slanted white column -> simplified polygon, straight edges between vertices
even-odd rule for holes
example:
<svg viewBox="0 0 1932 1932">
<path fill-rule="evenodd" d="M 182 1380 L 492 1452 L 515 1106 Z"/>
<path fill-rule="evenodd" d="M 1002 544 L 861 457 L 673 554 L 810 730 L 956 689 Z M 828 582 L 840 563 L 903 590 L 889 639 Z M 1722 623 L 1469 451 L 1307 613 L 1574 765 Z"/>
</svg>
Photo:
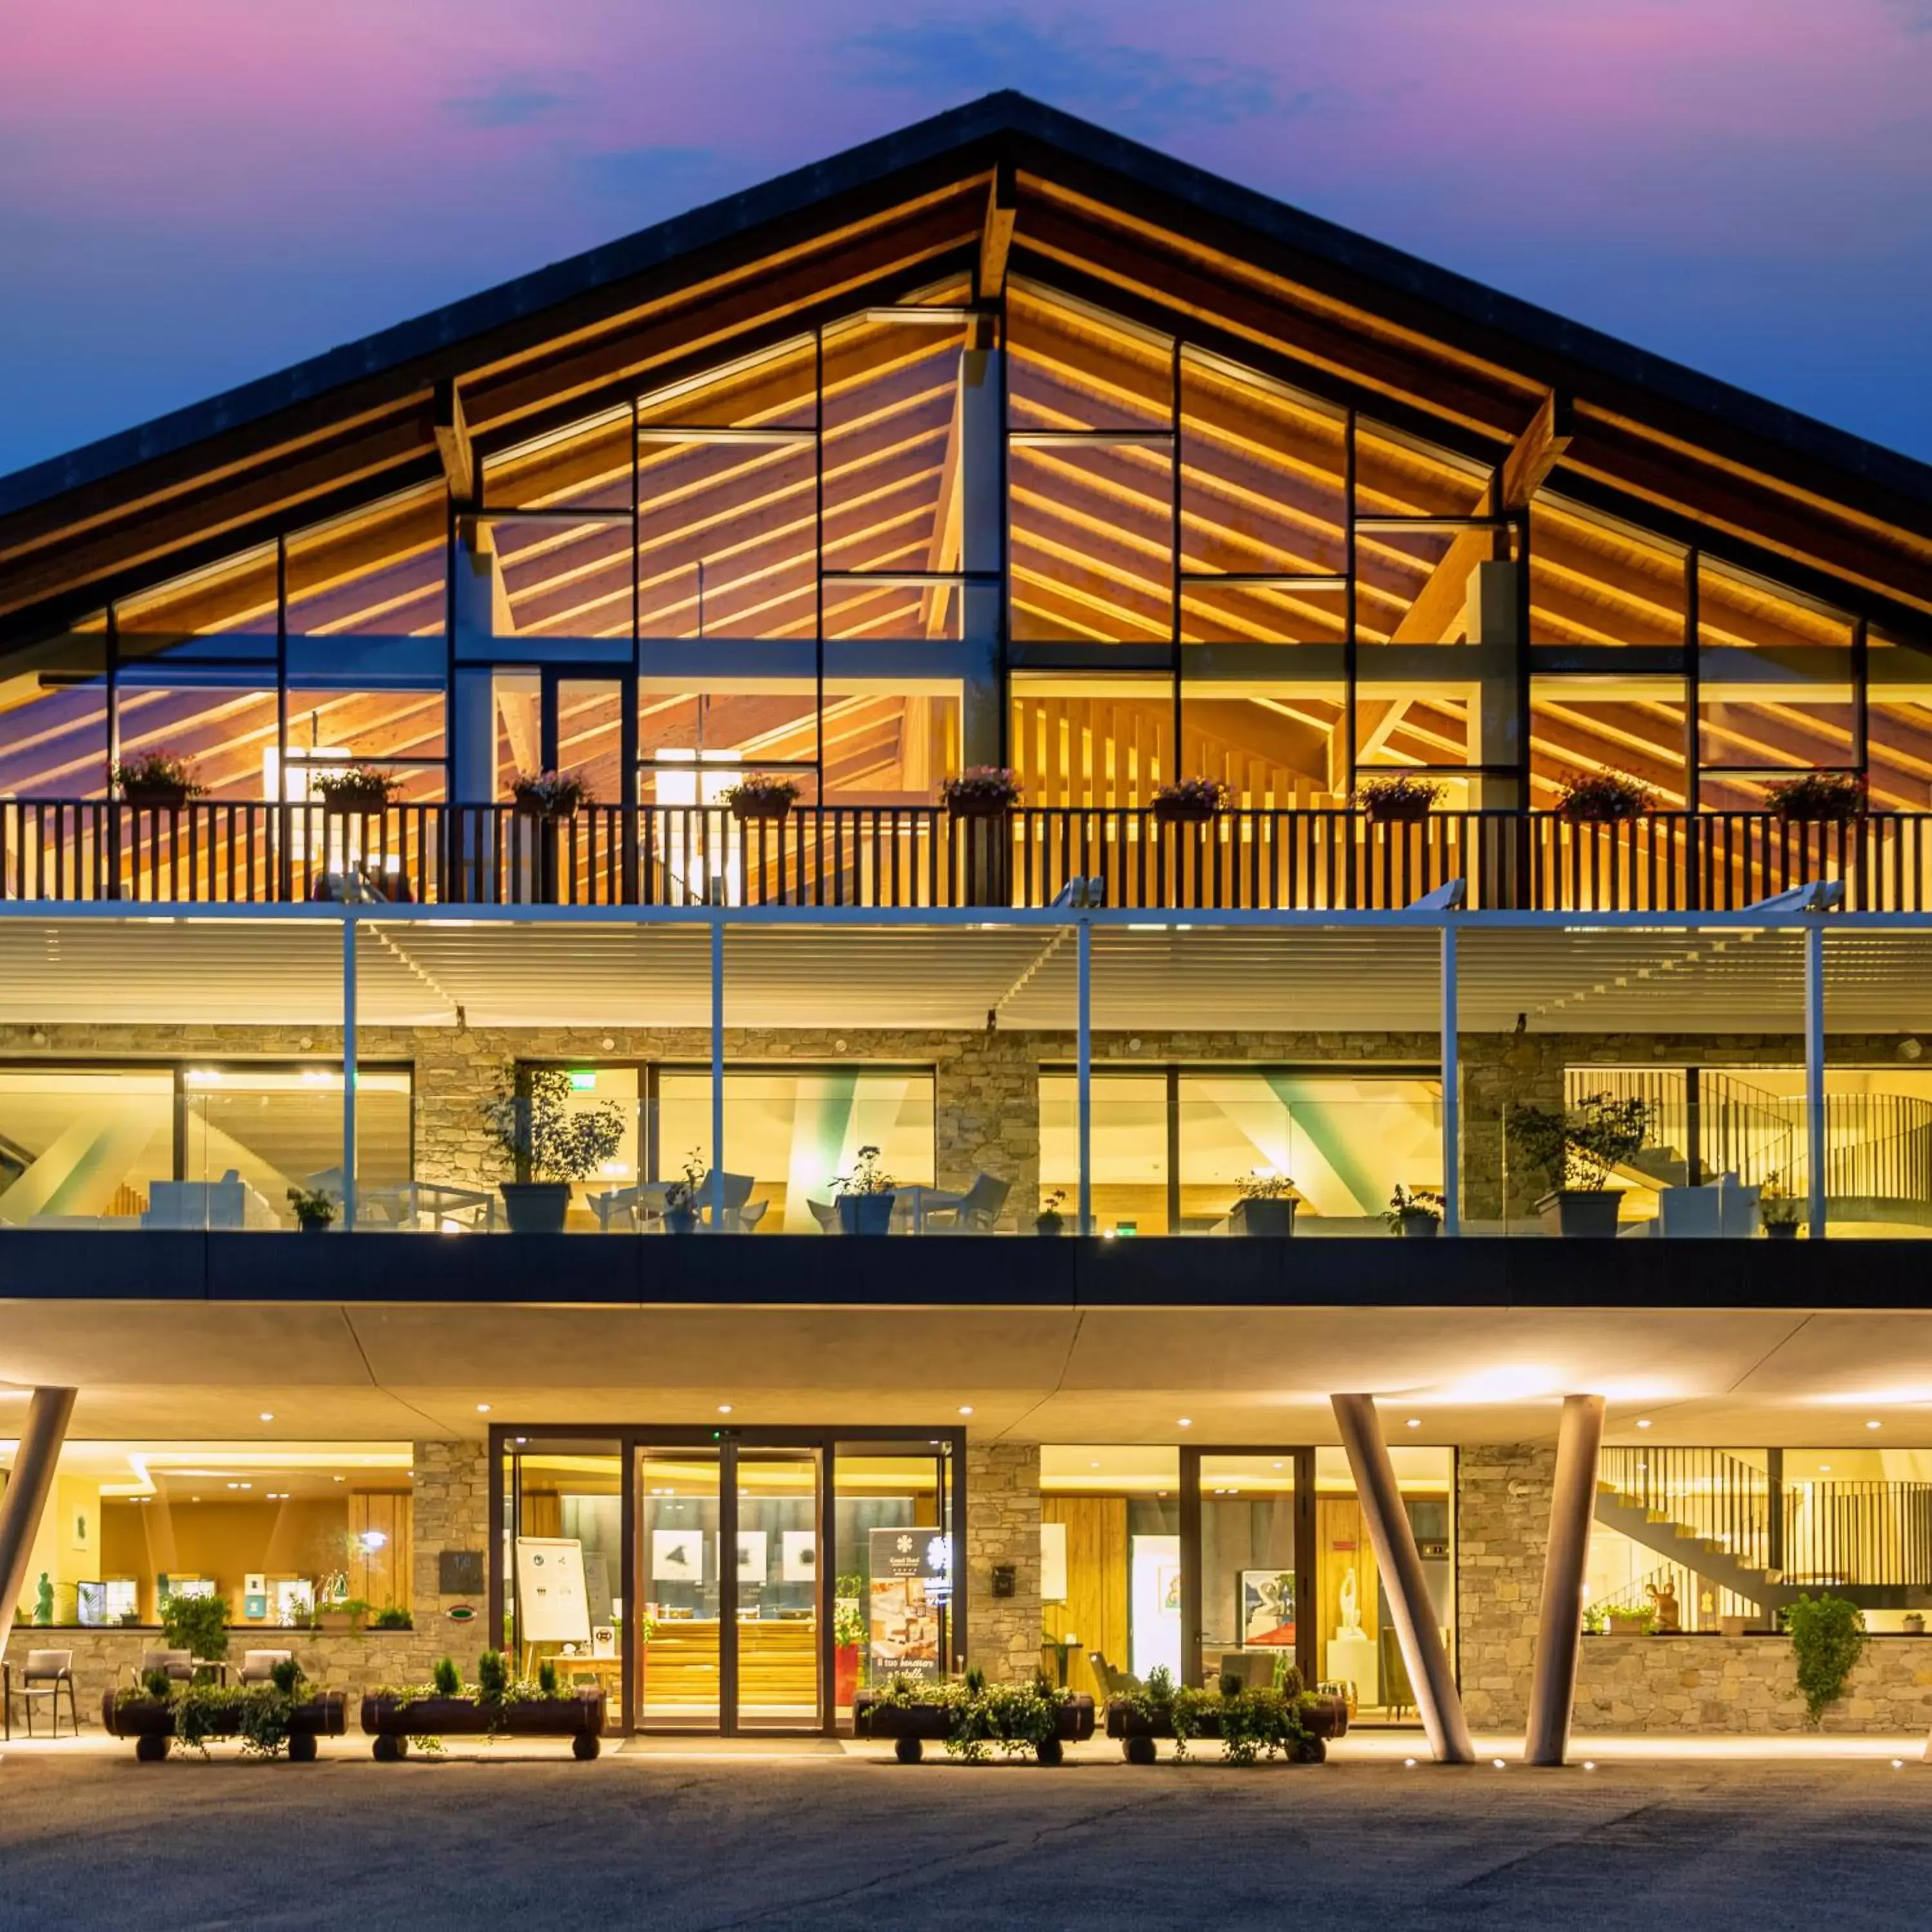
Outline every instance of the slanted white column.
<svg viewBox="0 0 1932 1932">
<path fill-rule="evenodd" d="M 1823 1239 L 1827 1233 L 1827 1114 L 1825 1087 L 1825 1005 L 1824 947 L 1826 934 L 1822 915 L 1814 914 L 1804 932 L 1804 1054 L 1807 1142 L 1808 1174 L 1808 1238 Z"/>
<path fill-rule="evenodd" d="M 28 1569 L 76 1397 L 73 1388 L 43 1388 L 34 1390 L 20 1438 L 13 1472 L 0 1502 L 0 1654 L 4 1654 L 14 1625 L 16 1608 L 26 1583 Z"/>
<path fill-rule="evenodd" d="M 961 536 L 959 568 L 968 572 L 997 573 L 1003 556 L 1004 488 L 1003 351 L 974 349 L 962 353 L 958 402 Z M 962 597 L 962 638 L 970 648 L 962 694 L 962 763 L 967 766 L 998 765 L 1004 719 L 1000 651 L 1003 586 L 997 582 L 966 584 Z"/>
<path fill-rule="evenodd" d="M 1372 1396 L 1337 1394 L 1330 1397 L 1384 1585 L 1388 1592 L 1398 1640 L 1432 1753 L 1439 1762 L 1473 1764 L 1475 1755 L 1447 1652 L 1439 1633 L 1416 1544 Z"/>
<path fill-rule="evenodd" d="M 1570 1729 L 1581 1633 L 1584 1586 L 1605 1412 L 1602 1396 L 1573 1394 L 1564 1399 L 1560 1422 L 1525 1750 L 1526 1762 L 1535 1766 L 1560 1766 L 1565 1760 Z"/>
</svg>

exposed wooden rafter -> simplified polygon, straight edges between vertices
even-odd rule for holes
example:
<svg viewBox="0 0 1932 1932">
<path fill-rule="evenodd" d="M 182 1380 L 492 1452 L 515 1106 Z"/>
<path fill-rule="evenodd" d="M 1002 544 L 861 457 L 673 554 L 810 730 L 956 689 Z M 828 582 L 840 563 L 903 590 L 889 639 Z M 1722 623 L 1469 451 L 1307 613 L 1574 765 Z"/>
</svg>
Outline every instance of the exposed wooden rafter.
<svg viewBox="0 0 1932 1932">
<path fill-rule="evenodd" d="M 437 385 L 434 406 L 433 431 L 453 503 L 467 507 L 478 502 L 478 466 L 471 442 L 460 389 L 454 379 L 446 379 Z"/>
<path fill-rule="evenodd" d="M 984 303 L 997 300 L 1004 290 L 1007 262 L 1018 212 L 1018 198 L 1012 163 L 1002 161 L 995 170 L 989 189 L 978 258 L 975 292 L 976 299 Z"/>
</svg>

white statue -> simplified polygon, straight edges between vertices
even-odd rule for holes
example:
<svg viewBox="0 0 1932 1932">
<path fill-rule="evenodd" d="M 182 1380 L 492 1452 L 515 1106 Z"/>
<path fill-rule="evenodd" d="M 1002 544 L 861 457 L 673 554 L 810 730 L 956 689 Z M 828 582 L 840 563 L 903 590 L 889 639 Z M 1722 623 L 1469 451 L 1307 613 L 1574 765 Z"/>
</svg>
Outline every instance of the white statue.
<svg viewBox="0 0 1932 1932">
<path fill-rule="evenodd" d="M 1346 1571 L 1340 1590 L 1341 1630 L 1338 1634 L 1345 1638 L 1358 1634 L 1362 1627 L 1356 1571 L 1352 1565 Z"/>
</svg>

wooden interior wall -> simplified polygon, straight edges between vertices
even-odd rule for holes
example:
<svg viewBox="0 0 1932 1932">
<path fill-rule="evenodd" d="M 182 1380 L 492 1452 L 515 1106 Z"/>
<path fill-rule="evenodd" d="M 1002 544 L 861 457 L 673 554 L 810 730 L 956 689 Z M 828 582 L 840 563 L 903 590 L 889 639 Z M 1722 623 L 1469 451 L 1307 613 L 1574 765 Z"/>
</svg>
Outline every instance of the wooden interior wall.
<svg viewBox="0 0 1932 1932">
<path fill-rule="evenodd" d="M 1130 1558 L 1127 1500 L 1124 1496 L 1048 1496 L 1042 1498 L 1042 1521 L 1066 1525 L 1068 1595 L 1064 1603 L 1042 1604 L 1043 1636 L 1048 1643 L 1057 1642 L 1070 1630 L 1081 1640 L 1077 1662 L 1070 1661 L 1069 1688 L 1099 1696 L 1101 1689 L 1088 1660 L 1096 1649 L 1115 1670 L 1130 1668 Z"/>
<path fill-rule="evenodd" d="M 352 1490 L 348 1496 L 349 1594 L 379 1610 L 392 1606 L 410 1607 L 412 1591 L 412 1498 L 407 1492 Z M 361 1539 L 371 1532 L 385 1539 L 379 1548 L 364 1549 Z"/>
</svg>

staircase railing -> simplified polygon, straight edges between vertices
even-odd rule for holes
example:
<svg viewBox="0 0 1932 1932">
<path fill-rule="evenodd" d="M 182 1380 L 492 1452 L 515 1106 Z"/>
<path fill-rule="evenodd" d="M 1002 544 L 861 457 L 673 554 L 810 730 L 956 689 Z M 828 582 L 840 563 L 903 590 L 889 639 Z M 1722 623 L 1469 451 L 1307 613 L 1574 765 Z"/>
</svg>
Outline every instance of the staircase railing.
<svg viewBox="0 0 1932 1932">
<path fill-rule="evenodd" d="M 1876 1480 L 1839 1480 L 1788 1484 L 1782 1498 L 1784 1578 L 1787 1585 L 1804 1588 L 1932 1586 L 1932 1484 Z"/>
<path fill-rule="evenodd" d="M 1762 1570 L 1773 1569 L 1772 1484 L 1768 1473 L 1721 1450 L 1691 1447 L 1613 1448 L 1603 1450 L 1599 1473 L 1624 1501 L 1690 1532 L 1693 1539 L 1712 1543 L 1742 1567 Z"/>
</svg>

